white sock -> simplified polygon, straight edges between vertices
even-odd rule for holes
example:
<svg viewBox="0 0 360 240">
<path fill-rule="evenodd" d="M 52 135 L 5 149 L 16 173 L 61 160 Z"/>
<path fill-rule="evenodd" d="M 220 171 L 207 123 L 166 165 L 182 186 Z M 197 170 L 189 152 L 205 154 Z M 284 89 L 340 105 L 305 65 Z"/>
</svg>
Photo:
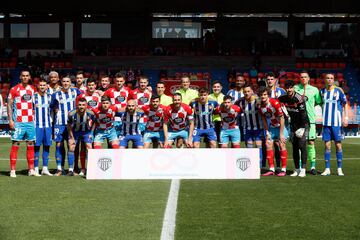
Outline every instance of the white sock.
<svg viewBox="0 0 360 240">
<path fill-rule="evenodd" d="M 69 168 L 69 172 L 73 172 L 73 168 Z"/>
<path fill-rule="evenodd" d="M 273 167 L 271 168 L 269 168 L 269 170 L 275 172 L 275 168 Z"/>
<path fill-rule="evenodd" d="M 57 165 L 57 170 L 62 170 L 62 169 L 61 165 Z"/>
<path fill-rule="evenodd" d="M 43 166 L 43 170 L 42 168 L 43 171 L 48 171 L 48 167 L 47 166 Z"/>
<path fill-rule="evenodd" d="M 282 173 L 283 172 L 286 172 L 286 168 L 281 168 Z"/>
<path fill-rule="evenodd" d="M 37 167 L 36 166 L 34 170 L 37 172 L 39 171 L 39 168 Z"/>
</svg>

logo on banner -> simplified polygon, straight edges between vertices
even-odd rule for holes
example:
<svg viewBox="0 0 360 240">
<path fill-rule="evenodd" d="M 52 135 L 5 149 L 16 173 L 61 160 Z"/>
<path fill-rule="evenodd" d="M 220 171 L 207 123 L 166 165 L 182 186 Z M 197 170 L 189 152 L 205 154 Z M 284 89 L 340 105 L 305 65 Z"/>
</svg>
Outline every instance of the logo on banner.
<svg viewBox="0 0 360 240">
<path fill-rule="evenodd" d="M 112 162 L 111 158 L 103 157 L 105 158 L 101 158 L 99 159 L 97 165 L 98 163 L 99 168 L 105 172 L 106 171 L 111 167 L 112 163 Z"/>
<path fill-rule="evenodd" d="M 243 171 L 245 171 L 250 167 L 251 163 L 250 159 L 248 158 L 240 158 L 236 160 L 236 164 L 239 169 Z"/>
</svg>

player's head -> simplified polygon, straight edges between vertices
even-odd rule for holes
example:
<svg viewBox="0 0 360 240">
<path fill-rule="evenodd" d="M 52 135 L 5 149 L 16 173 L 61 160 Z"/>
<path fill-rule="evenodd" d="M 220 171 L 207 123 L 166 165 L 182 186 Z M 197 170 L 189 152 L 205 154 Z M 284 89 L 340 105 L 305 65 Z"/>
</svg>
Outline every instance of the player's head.
<svg viewBox="0 0 360 240">
<path fill-rule="evenodd" d="M 307 85 L 310 79 L 309 74 L 307 71 L 304 70 L 300 72 L 300 81 L 303 85 Z"/>
<path fill-rule="evenodd" d="M 107 89 L 110 85 L 110 81 L 109 76 L 105 75 L 103 75 L 100 80 L 100 84 L 102 88 Z"/>
<path fill-rule="evenodd" d="M 31 78 L 31 76 L 29 70 L 22 70 L 20 74 L 20 77 L 21 83 L 26 85 L 30 83 L 29 82 Z"/>
<path fill-rule="evenodd" d="M 61 80 L 61 85 L 64 90 L 68 90 L 71 86 L 71 77 L 68 75 L 64 76 Z"/>
<path fill-rule="evenodd" d="M 215 95 L 217 95 L 221 93 L 222 89 L 222 85 L 219 81 L 215 81 L 212 85 L 212 90 Z"/>
<path fill-rule="evenodd" d="M 79 100 L 78 98 L 77 108 L 80 113 L 82 113 L 86 111 L 87 106 L 87 102 L 85 98 L 80 98 Z"/>
<path fill-rule="evenodd" d="M 156 88 L 157 95 L 158 95 L 160 96 L 164 94 L 166 87 L 165 88 L 165 83 L 160 81 L 158 83 L 157 81 Z"/>
<path fill-rule="evenodd" d="M 111 105 L 110 98 L 107 96 L 102 96 L 101 99 L 101 107 L 105 110 L 109 109 L 110 105 Z"/>
<path fill-rule="evenodd" d="M 334 85 L 335 81 L 335 75 L 332 73 L 327 73 L 325 76 L 325 80 L 328 87 L 329 85 L 329 87 Z"/>
<path fill-rule="evenodd" d="M 276 86 L 277 79 L 276 78 L 274 73 L 273 72 L 269 72 L 266 77 L 267 86 L 272 88 L 272 87 Z"/>
<path fill-rule="evenodd" d="M 83 84 L 84 80 L 84 75 L 83 71 L 78 71 L 76 74 L 76 84 L 79 86 Z"/>
<path fill-rule="evenodd" d="M 173 98 L 173 103 L 175 107 L 180 107 L 180 106 L 182 102 L 182 97 L 180 93 L 174 93 Z"/>
<path fill-rule="evenodd" d="M 259 95 L 261 102 L 265 103 L 266 102 L 267 102 L 271 93 L 269 88 L 263 86 L 259 88 Z"/>
<path fill-rule="evenodd" d="M 181 85 L 184 90 L 185 90 L 189 89 L 190 85 L 190 80 L 189 76 L 185 76 L 187 75 L 181 77 Z"/>
<path fill-rule="evenodd" d="M 235 85 L 235 87 L 238 89 L 244 88 L 243 87 L 245 83 L 245 80 L 243 75 L 239 74 L 236 76 Z"/>
<path fill-rule="evenodd" d="M 253 90 L 251 85 L 249 84 L 245 84 L 244 88 L 243 89 L 244 98 L 248 100 L 251 98 L 253 94 Z"/>
<path fill-rule="evenodd" d="M 92 77 L 91 77 L 87 79 L 87 88 L 90 93 L 93 93 L 96 89 L 97 85 L 96 83 L 96 79 Z"/>
<path fill-rule="evenodd" d="M 50 84 L 54 85 L 58 84 L 59 80 L 59 74 L 55 71 L 51 71 L 49 74 L 49 78 Z"/>
<path fill-rule="evenodd" d="M 207 99 L 208 101 L 209 90 L 205 87 L 201 87 L 199 90 L 199 101 L 202 103 L 206 103 Z"/>
<path fill-rule="evenodd" d="M 144 76 L 140 76 L 139 81 L 139 89 L 143 91 L 146 89 L 149 83 L 148 77 L 143 75 Z"/>
<path fill-rule="evenodd" d="M 129 113 L 134 113 L 136 109 L 137 105 L 137 103 L 135 99 L 129 99 L 127 102 L 126 108 Z"/>
<path fill-rule="evenodd" d="M 151 98 L 150 102 L 151 106 L 155 109 L 157 109 L 160 103 L 160 98 L 159 96 L 154 94 L 154 95 L 151 96 Z"/>
<path fill-rule="evenodd" d="M 125 75 L 123 73 L 119 72 L 115 74 L 115 85 L 117 89 L 121 89 L 124 86 L 125 82 Z"/>
<path fill-rule="evenodd" d="M 48 88 L 48 84 L 45 78 L 40 78 L 39 82 L 37 87 L 39 92 L 43 94 L 44 93 L 46 92 Z"/>
<path fill-rule="evenodd" d="M 223 103 L 222 103 L 225 109 L 228 110 L 230 109 L 233 104 L 232 103 L 233 98 L 229 95 L 225 95 L 227 96 L 224 96 L 223 101 Z"/>
<path fill-rule="evenodd" d="M 285 89 L 287 93 L 287 95 L 292 96 L 295 94 L 294 85 L 295 87 L 295 82 L 292 80 L 287 80 L 285 83 Z"/>
</svg>

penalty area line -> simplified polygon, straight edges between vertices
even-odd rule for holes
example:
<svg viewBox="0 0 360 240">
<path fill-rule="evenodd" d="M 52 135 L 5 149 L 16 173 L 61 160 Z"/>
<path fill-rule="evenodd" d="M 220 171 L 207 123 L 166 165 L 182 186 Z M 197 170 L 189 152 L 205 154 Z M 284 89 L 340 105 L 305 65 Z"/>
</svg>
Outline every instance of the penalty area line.
<svg viewBox="0 0 360 240">
<path fill-rule="evenodd" d="M 177 207 L 178 197 L 180 186 L 180 179 L 172 179 L 169 193 L 166 207 L 163 222 L 161 235 L 160 239 L 163 240 L 173 240 L 175 236 L 176 217 Z"/>
</svg>

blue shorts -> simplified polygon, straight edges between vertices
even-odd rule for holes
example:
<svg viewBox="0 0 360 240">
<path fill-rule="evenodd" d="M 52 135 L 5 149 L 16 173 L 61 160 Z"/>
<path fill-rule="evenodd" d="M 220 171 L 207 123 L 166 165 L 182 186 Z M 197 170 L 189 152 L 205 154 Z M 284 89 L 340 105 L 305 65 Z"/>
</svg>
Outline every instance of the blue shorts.
<svg viewBox="0 0 360 240">
<path fill-rule="evenodd" d="M 67 126 L 65 125 L 55 125 L 54 128 L 54 141 L 57 142 L 61 142 L 65 140 L 68 140 L 68 133 Z"/>
<path fill-rule="evenodd" d="M 35 146 L 40 146 L 42 145 L 47 146 L 51 146 L 52 144 L 52 129 L 51 127 L 47 128 L 42 128 L 36 127 L 36 137 Z"/>
<path fill-rule="evenodd" d="M 105 139 L 108 139 L 109 142 L 117 141 L 118 139 L 117 134 L 115 128 L 109 128 L 111 129 L 103 130 L 95 130 L 95 133 L 94 142 L 101 143 L 103 143 Z"/>
<path fill-rule="evenodd" d="M 193 142 L 200 142 L 202 137 L 206 138 L 205 137 L 210 141 L 216 141 L 217 139 L 216 134 L 214 128 L 209 128 L 211 129 L 194 129 L 193 134 Z"/>
<path fill-rule="evenodd" d="M 116 121 L 113 123 L 114 127 L 114 128 L 116 132 L 117 136 L 120 136 L 122 132 L 122 122 L 120 121 Z"/>
<path fill-rule="evenodd" d="M 245 129 L 245 140 L 246 142 L 253 141 L 262 141 L 264 138 L 264 131 L 263 129 L 259 130 L 249 130 Z"/>
<path fill-rule="evenodd" d="M 27 123 L 19 122 L 15 122 L 14 125 L 15 130 L 13 131 L 11 131 L 11 140 L 16 141 L 34 141 L 36 140 L 35 133 L 35 123 L 33 122 L 25 122 Z"/>
<path fill-rule="evenodd" d="M 185 141 L 189 140 L 188 139 L 188 131 L 184 129 L 185 130 L 176 131 L 172 131 L 170 132 L 169 130 L 168 135 L 168 139 L 166 139 L 170 142 L 174 142 L 176 139 L 181 138 Z"/>
<path fill-rule="evenodd" d="M 276 141 L 278 141 L 280 136 L 280 127 L 275 127 L 273 128 L 269 128 L 269 132 L 271 133 L 271 140 Z M 283 133 L 286 140 L 287 138 L 288 140 L 289 134 L 286 128 L 284 127 Z"/>
<path fill-rule="evenodd" d="M 133 141 L 133 146 L 135 147 L 144 146 L 144 141 L 143 143 L 142 136 L 139 134 L 135 134 L 137 135 L 130 135 L 122 136 L 120 139 L 120 146 L 124 147 L 128 147 L 128 143 L 129 141 Z"/>
<path fill-rule="evenodd" d="M 338 126 L 337 127 L 333 126 L 323 126 L 322 139 L 322 140 L 326 142 L 332 140 L 340 142 L 341 141 L 344 139 L 344 135 L 342 127 Z"/>
<path fill-rule="evenodd" d="M 144 138 L 144 142 L 146 143 L 150 143 L 154 140 L 158 141 L 159 142 L 164 142 L 164 135 L 163 131 L 154 132 L 146 131 L 143 138 Z"/>
<path fill-rule="evenodd" d="M 241 131 L 237 128 L 233 129 L 222 129 L 220 133 L 220 144 L 228 144 L 229 142 L 234 143 L 240 143 L 241 136 L 240 132 Z"/>
<path fill-rule="evenodd" d="M 142 134 L 145 130 L 146 128 L 146 123 L 140 122 L 139 123 L 138 127 L 139 125 L 139 130 Z"/>
<path fill-rule="evenodd" d="M 76 144 L 80 141 L 87 143 L 93 143 L 94 137 L 93 138 L 93 133 L 90 131 L 84 132 L 86 131 L 77 131 L 79 132 L 74 131 L 73 133 L 75 141 L 75 145 Z"/>
</svg>

